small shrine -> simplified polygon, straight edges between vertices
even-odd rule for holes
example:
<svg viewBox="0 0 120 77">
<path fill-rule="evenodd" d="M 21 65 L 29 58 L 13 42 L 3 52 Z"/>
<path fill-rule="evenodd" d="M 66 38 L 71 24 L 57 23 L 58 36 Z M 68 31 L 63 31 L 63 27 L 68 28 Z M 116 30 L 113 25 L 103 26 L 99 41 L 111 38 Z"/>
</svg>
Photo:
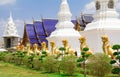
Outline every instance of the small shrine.
<svg viewBox="0 0 120 77">
<path fill-rule="evenodd" d="M 4 48 L 9 48 L 14 47 L 18 44 L 19 36 L 14 22 L 13 21 L 12 14 L 10 12 L 10 17 L 9 17 L 7 25 L 5 29 L 4 36 L 3 34 L 4 42 Z"/>
</svg>

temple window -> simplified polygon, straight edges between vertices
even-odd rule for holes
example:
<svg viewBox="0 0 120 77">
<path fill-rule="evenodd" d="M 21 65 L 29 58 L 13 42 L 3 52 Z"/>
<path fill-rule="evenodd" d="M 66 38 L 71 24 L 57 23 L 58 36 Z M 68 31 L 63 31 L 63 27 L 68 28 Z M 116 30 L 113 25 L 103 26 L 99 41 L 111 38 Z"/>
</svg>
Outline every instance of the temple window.
<svg viewBox="0 0 120 77">
<path fill-rule="evenodd" d="M 100 2 L 98 0 L 96 3 L 96 10 L 99 10 L 100 8 Z"/>
<path fill-rule="evenodd" d="M 113 0 L 109 0 L 108 4 L 108 8 L 113 9 L 114 7 L 114 1 Z"/>
</svg>

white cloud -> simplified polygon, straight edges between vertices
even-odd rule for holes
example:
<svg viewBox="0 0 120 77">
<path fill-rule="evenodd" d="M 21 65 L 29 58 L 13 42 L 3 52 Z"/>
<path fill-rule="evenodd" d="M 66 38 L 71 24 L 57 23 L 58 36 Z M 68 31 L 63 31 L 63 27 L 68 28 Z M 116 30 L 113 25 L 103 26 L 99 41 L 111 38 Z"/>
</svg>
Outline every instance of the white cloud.
<svg viewBox="0 0 120 77">
<path fill-rule="evenodd" d="M 95 3 L 93 1 L 85 5 L 83 11 L 82 12 L 84 13 L 91 14 L 95 13 Z"/>
<path fill-rule="evenodd" d="M 0 0 L 0 5 L 14 4 L 16 1 L 17 0 Z"/>
<path fill-rule="evenodd" d="M 91 2 L 85 5 L 83 11 L 82 12 L 86 14 L 93 14 L 97 11 L 95 9 L 95 5 L 94 1 Z M 119 0 L 116 6 L 117 11 L 120 13 L 120 2 Z"/>
<path fill-rule="evenodd" d="M 22 20 L 16 19 L 18 20 L 14 20 L 14 22 L 17 28 L 18 34 L 22 37 L 23 36 L 24 28 L 24 21 Z"/>
<path fill-rule="evenodd" d="M 4 19 L 0 19 L 0 29 L 1 33 L 0 31 L 0 38 L 2 36 L 5 28 L 6 21 Z"/>
</svg>

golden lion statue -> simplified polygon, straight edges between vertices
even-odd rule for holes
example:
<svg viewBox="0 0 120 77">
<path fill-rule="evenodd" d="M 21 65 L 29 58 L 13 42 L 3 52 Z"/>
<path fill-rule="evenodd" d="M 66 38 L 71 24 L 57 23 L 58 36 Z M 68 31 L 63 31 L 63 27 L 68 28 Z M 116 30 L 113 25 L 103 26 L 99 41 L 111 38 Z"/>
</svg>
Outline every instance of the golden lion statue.
<svg viewBox="0 0 120 77">
<path fill-rule="evenodd" d="M 79 39 L 81 46 L 80 44 L 80 49 L 82 52 L 83 48 L 88 47 L 87 43 L 86 42 L 86 38 L 83 36 L 82 35 Z"/>
<path fill-rule="evenodd" d="M 38 46 L 35 42 L 35 44 L 33 44 L 33 50 L 36 55 L 40 55 L 41 53 L 39 49 L 38 50 Z"/>
<path fill-rule="evenodd" d="M 86 54 L 93 54 L 93 50 L 90 49 L 86 42 L 86 38 L 83 36 L 82 35 L 79 39 L 80 43 L 80 50 L 83 51 L 83 48 L 89 48 L 89 51 L 86 52 Z"/>
<path fill-rule="evenodd" d="M 16 46 L 17 51 L 22 51 L 22 53 L 25 49 L 24 50 L 24 45 L 20 45 Z"/>
<path fill-rule="evenodd" d="M 47 52 L 47 56 L 51 55 L 51 52 L 48 50 L 46 42 L 42 42 L 41 46 L 42 44 L 42 49 L 40 50 L 45 51 Z"/>
<path fill-rule="evenodd" d="M 34 53 L 31 49 L 31 46 L 29 45 L 27 45 L 27 55 L 30 55 Z"/>
<path fill-rule="evenodd" d="M 68 44 L 68 40 L 64 39 L 63 41 L 62 39 L 63 46 L 64 46 L 66 50 L 65 49 L 65 53 L 67 53 L 71 55 L 75 55 L 75 50 L 71 48 Z"/>
<path fill-rule="evenodd" d="M 20 51 L 20 45 L 17 45 L 16 48 L 17 51 Z"/>
<path fill-rule="evenodd" d="M 111 48 L 113 47 L 109 45 L 107 46 L 107 50 L 108 56 L 109 56 L 113 59 L 116 57 L 112 54 L 116 51 Z"/>
<path fill-rule="evenodd" d="M 108 55 L 113 59 L 114 57 L 113 53 L 115 52 L 112 48 L 112 46 L 110 44 L 109 39 L 107 35 L 104 35 L 100 38 L 102 38 L 103 46 L 102 47 L 105 54 Z"/>
<path fill-rule="evenodd" d="M 109 54 L 107 53 L 108 51 L 107 50 L 107 46 L 111 45 L 110 44 L 109 40 L 107 35 L 103 35 L 102 38 L 101 36 L 103 44 L 102 47 L 105 54 Z"/>
<path fill-rule="evenodd" d="M 51 49 L 53 55 L 57 55 L 61 54 L 60 50 L 57 48 L 55 42 L 51 41 L 50 43 Z"/>
</svg>

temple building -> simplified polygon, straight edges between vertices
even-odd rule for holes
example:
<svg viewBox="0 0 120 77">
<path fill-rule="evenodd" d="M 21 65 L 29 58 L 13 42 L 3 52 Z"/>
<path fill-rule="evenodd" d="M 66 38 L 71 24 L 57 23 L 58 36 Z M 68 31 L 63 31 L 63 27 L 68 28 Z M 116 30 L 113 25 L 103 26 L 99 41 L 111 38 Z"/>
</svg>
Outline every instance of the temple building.
<svg viewBox="0 0 120 77">
<path fill-rule="evenodd" d="M 75 20 L 71 20 L 71 17 L 72 15 L 70 11 L 69 6 L 67 2 L 67 0 L 62 0 L 58 14 L 58 19 L 46 19 L 42 18 L 41 21 L 36 21 L 34 20 L 32 24 L 26 23 L 25 21 L 24 27 L 24 31 L 23 38 L 21 44 L 25 46 L 27 46 L 27 44 L 31 44 L 32 45 L 36 43 L 37 44 L 41 47 L 41 43 L 45 41 L 50 49 L 50 42 L 53 41 L 57 44 L 58 47 L 62 47 L 62 40 L 64 39 L 68 40 L 69 43 L 71 47 L 75 49 L 75 51 L 80 51 L 80 44 L 78 39 L 79 39 L 81 35 L 80 34 L 79 32 L 83 31 L 88 23 L 90 23 L 93 19 L 92 15 L 86 14 L 81 14 L 81 16 L 80 17 L 76 17 L 76 19 Z"/>
<path fill-rule="evenodd" d="M 4 48 L 9 48 L 14 47 L 18 44 L 19 38 L 21 36 L 19 36 L 14 22 L 13 21 L 12 14 L 10 12 L 10 17 L 9 17 L 7 25 L 5 29 L 4 36 L 3 34 L 4 44 Z"/>
<path fill-rule="evenodd" d="M 55 26 L 57 24 L 58 20 L 56 19 L 46 19 L 42 18 L 41 21 L 33 21 L 33 24 L 30 24 L 25 22 L 24 26 L 24 30 L 23 39 L 21 45 L 22 43 L 25 47 L 27 44 L 31 44 L 32 45 L 36 43 L 40 46 L 41 46 L 41 42 L 45 41 L 47 44 L 48 42 L 46 38 L 47 37 L 49 37 L 51 33 L 52 32 L 56 29 Z M 93 19 L 93 17 L 91 15 L 87 14 L 83 14 L 78 18 L 77 16 L 76 20 L 72 20 L 72 22 L 75 26 L 74 27 L 75 30 L 79 31 L 80 28 L 80 31 L 83 31 L 87 24 L 91 22 Z"/>
<path fill-rule="evenodd" d="M 94 15 L 86 14 L 81 13 L 81 16 L 77 17 L 74 20 L 72 19 L 71 18 L 72 15 L 70 11 L 69 5 L 67 2 L 67 0 L 62 0 L 59 11 L 58 12 L 58 19 L 51 19 L 43 18 L 39 21 L 34 20 L 32 24 L 26 23 L 25 21 L 24 28 L 24 32 L 22 40 L 20 43 L 25 46 L 27 46 L 27 44 L 33 45 L 34 44 L 38 44 L 41 48 L 41 43 L 44 42 L 46 42 L 48 46 L 49 49 L 50 47 L 50 42 L 53 41 L 55 42 L 58 47 L 62 47 L 62 40 L 65 39 L 69 42 L 70 46 L 71 47 L 77 51 L 80 51 L 80 44 L 79 40 L 80 36 L 85 36 L 86 38 L 87 43 L 94 52 L 95 53 L 103 53 L 103 49 L 102 46 L 103 42 L 101 38 L 104 35 L 108 36 L 110 45 L 120 43 L 120 36 L 118 35 L 120 32 L 120 23 L 119 14 L 116 10 L 116 5 L 118 1 L 119 0 L 94 0 L 95 5 L 96 9 L 96 13 Z M 17 30 L 13 21 L 12 15 L 10 14 L 9 20 L 3 36 L 5 45 L 5 48 L 8 48 L 16 46 L 18 44 L 18 40 L 19 36 L 17 32 Z"/>
</svg>

